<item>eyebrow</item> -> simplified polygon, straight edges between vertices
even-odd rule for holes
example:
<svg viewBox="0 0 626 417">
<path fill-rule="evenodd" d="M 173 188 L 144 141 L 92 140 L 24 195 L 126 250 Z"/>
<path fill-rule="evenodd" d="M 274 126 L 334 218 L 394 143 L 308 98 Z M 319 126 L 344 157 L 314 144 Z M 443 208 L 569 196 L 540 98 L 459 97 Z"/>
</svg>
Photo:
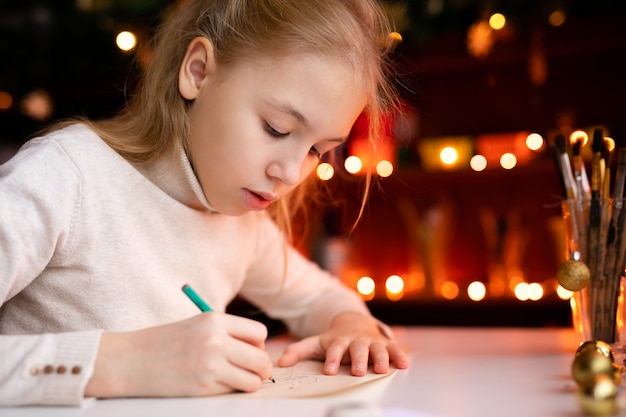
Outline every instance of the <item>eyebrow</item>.
<svg viewBox="0 0 626 417">
<path fill-rule="evenodd" d="M 281 112 L 289 115 L 296 119 L 299 122 L 306 127 L 310 126 L 309 122 L 304 115 L 291 105 L 287 103 L 282 103 L 270 102 L 271 105 Z"/>
<path fill-rule="evenodd" d="M 305 127 L 310 127 L 310 124 L 308 120 L 304 115 L 291 105 L 287 103 L 278 103 L 271 101 L 273 102 L 268 103 L 273 106 L 278 110 L 293 117 Z M 348 137 L 340 137 L 328 139 L 328 141 L 333 142 L 343 143 L 347 141 Z"/>
</svg>

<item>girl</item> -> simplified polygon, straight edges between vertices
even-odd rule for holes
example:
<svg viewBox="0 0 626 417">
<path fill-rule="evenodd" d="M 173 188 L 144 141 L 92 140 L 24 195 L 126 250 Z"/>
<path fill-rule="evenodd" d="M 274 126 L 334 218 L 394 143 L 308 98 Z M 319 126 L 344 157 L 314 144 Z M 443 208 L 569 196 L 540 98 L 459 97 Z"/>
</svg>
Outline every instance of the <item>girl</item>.
<svg viewBox="0 0 626 417">
<path fill-rule="evenodd" d="M 342 361 L 349 362 L 354 376 L 365 375 L 370 362 L 375 373 L 387 373 L 390 365 L 407 368 L 407 357 L 388 332 L 383 332 L 360 298 L 288 246 L 289 219 L 312 194 L 312 173 L 321 156 L 345 141 L 357 117 L 364 111 L 373 122 L 392 98 L 384 77 L 385 40 L 389 31 L 375 0 L 192 0 L 181 3 L 160 30 L 153 56 L 138 91 L 125 110 L 111 120 L 65 122 L 46 135 L 29 141 L 12 160 L 0 167 L 0 358 L 0 404 L 80 404 L 84 397 L 205 396 L 236 391 L 256 391 L 271 375 L 272 363 L 263 349 L 268 330 L 258 322 L 224 313 L 227 304 L 238 294 L 285 324 L 301 340 L 289 346 L 277 362 L 282 367 L 310 357 L 324 361 L 324 373 L 335 374 Z M 186 282 L 205 298 L 215 312 L 201 315 L 180 290 Z"/>
</svg>

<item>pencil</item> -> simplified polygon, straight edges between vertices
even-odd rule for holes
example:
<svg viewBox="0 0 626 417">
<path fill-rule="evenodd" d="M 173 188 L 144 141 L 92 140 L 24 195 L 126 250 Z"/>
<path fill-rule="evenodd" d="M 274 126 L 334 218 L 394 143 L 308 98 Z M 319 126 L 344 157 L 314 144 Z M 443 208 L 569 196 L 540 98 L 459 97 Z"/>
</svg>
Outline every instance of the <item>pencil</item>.
<svg viewBox="0 0 626 417">
<path fill-rule="evenodd" d="M 182 286 L 182 290 L 195 305 L 203 312 L 209 312 L 213 311 L 211 307 L 187 284 Z M 274 376 L 269 379 L 272 383 L 276 383 Z"/>
<path fill-rule="evenodd" d="M 211 312 L 212 308 L 193 290 L 189 285 L 186 284 L 182 286 L 182 290 L 195 305 L 203 312 Z"/>
</svg>

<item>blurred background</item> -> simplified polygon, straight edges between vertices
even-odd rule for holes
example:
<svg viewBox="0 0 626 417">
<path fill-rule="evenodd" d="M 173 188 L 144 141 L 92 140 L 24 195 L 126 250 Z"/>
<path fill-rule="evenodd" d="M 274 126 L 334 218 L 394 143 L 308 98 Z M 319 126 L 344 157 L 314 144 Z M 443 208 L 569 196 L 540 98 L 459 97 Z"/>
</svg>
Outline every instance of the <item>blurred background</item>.
<svg viewBox="0 0 626 417">
<path fill-rule="evenodd" d="M 554 275 L 566 252 L 559 204 L 564 195 L 550 145 L 556 135 L 588 134 L 599 127 L 616 147 L 626 146 L 626 2 L 619 0 L 385 0 L 385 7 L 396 23 L 394 62 L 402 101 L 402 112 L 385 117 L 388 136 L 375 156 L 367 150 L 359 134 L 368 121 L 359 121 L 339 160 L 320 166 L 318 174 L 336 193 L 347 196 L 345 203 L 322 214 L 301 249 L 362 294 L 376 315 L 391 324 L 549 326 L 569 325 L 569 293 L 559 287 Z M 160 0 L 0 0 L 0 163 L 10 158 L 24 141 L 55 120 L 78 115 L 99 118 L 114 114 L 133 90 L 141 67 L 150 59 L 149 40 L 170 1 Z M 360 205 L 364 173 L 370 171 L 377 180 L 367 207 L 356 229 L 352 230 Z M 588 164 L 591 153 L 587 144 L 580 153 Z"/>
</svg>

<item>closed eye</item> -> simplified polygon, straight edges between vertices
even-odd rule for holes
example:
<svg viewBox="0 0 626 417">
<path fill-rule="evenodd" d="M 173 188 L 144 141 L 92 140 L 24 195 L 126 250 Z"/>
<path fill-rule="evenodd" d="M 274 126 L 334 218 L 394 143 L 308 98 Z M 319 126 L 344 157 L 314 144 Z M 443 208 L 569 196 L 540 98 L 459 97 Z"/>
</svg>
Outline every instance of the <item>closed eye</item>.
<svg viewBox="0 0 626 417">
<path fill-rule="evenodd" d="M 278 138 L 286 137 L 290 134 L 288 133 L 281 132 L 273 128 L 269 123 L 266 122 L 264 123 L 266 132 L 271 136 Z"/>
<path fill-rule="evenodd" d="M 310 147 L 309 153 L 315 156 L 319 159 L 321 160 L 323 154 L 314 147 L 312 147 L 311 149 Z"/>
</svg>

